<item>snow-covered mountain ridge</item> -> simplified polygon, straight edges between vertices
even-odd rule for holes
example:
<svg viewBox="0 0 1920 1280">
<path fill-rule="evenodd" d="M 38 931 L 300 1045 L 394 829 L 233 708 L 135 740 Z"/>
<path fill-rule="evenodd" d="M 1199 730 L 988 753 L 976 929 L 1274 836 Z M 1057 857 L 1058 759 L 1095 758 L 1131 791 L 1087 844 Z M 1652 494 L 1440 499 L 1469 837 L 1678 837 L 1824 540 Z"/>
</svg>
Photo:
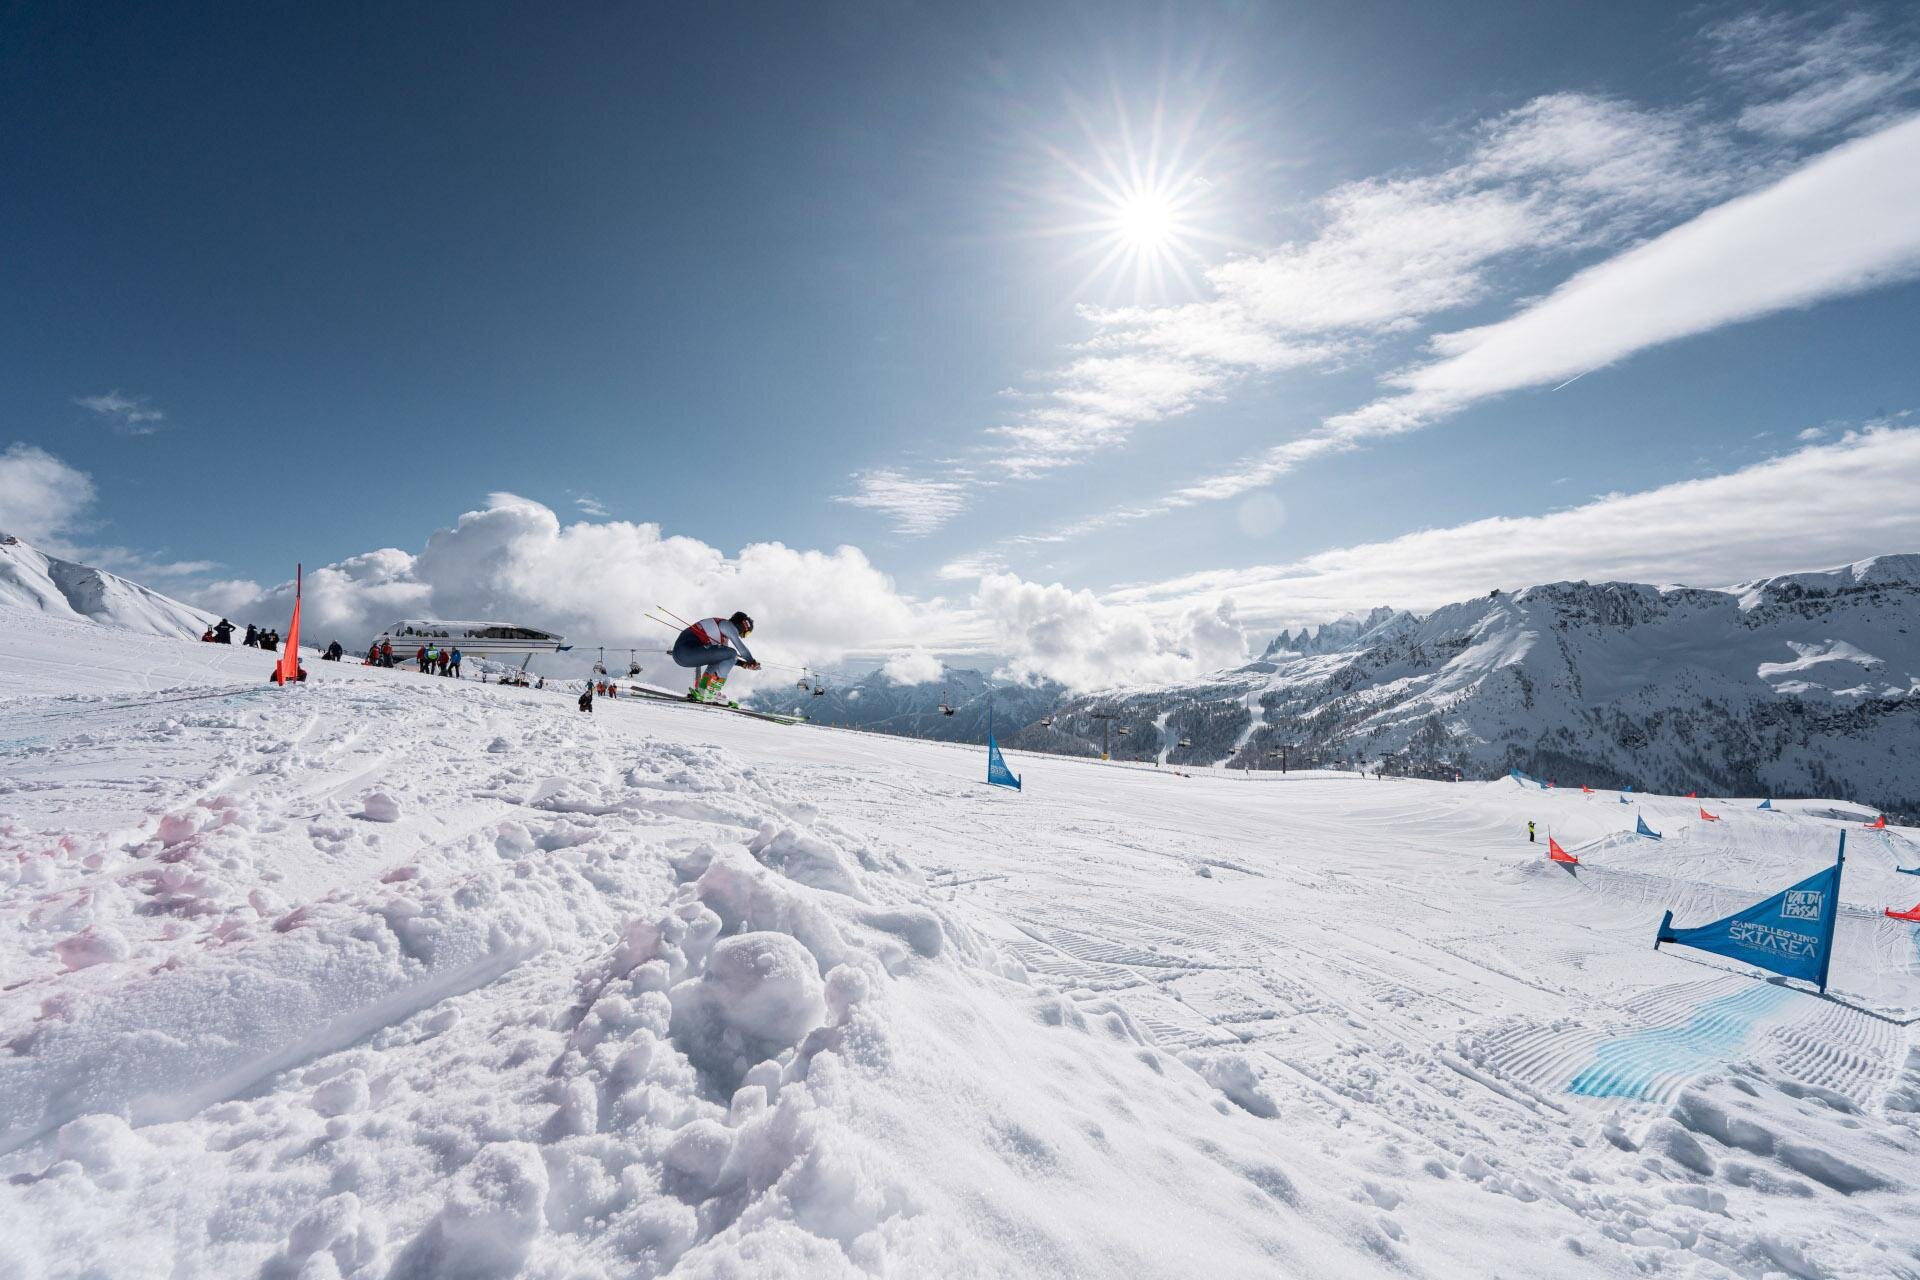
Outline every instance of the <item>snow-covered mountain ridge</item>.
<svg viewBox="0 0 1920 1280">
<path fill-rule="evenodd" d="M 1108 710 L 1131 730 L 1114 754 L 1148 760 L 1167 747 L 1168 762 L 1276 768 L 1283 743 L 1294 756 L 1382 759 L 1412 771 L 1487 776 L 1515 767 L 1571 783 L 1765 794 L 1836 794 L 1895 811 L 1920 811 L 1920 785 L 1910 765 L 1920 747 L 1920 555 L 1888 555 L 1821 572 L 1784 574 L 1720 590 L 1627 583 L 1555 582 L 1445 606 L 1424 617 L 1388 609 L 1275 640 L 1257 663 L 1180 687 L 1078 699 L 1064 707 L 1052 732 L 1098 742 L 1091 711 Z"/>
<path fill-rule="evenodd" d="M 80 619 L 151 635 L 198 637 L 216 616 L 110 572 L 47 554 L 14 536 L 0 532 L 0 605 L 71 619 Z"/>
</svg>

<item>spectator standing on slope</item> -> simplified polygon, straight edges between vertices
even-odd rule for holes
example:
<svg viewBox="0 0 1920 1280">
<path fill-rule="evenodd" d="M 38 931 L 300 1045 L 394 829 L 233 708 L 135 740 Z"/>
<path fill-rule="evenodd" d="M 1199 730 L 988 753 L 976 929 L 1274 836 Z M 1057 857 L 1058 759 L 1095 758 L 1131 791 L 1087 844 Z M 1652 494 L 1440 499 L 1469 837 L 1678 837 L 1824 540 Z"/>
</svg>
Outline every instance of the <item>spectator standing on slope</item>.
<svg viewBox="0 0 1920 1280">
<path fill-rule="evenodd" d="M 1527 830 L 1529 843 L 1536 843 L 1535 834 L 1536 830 L 1534 821 L 1530 820 L 1527 823 Z"/>
<path fill-rule="evenodd" d="M 460 670 L 462 655 L 460 650 L 456 647 L 451 650 L 449 669 L 450 677 L 458 679 L 461 675 Z"/>
<path fill-rule="evenodd" d="M 230 645 L 232 633 L 234 629 L 233 624 L 222 617 L 219 622 L 212 628 L 215 642 Z"/>
</svg>

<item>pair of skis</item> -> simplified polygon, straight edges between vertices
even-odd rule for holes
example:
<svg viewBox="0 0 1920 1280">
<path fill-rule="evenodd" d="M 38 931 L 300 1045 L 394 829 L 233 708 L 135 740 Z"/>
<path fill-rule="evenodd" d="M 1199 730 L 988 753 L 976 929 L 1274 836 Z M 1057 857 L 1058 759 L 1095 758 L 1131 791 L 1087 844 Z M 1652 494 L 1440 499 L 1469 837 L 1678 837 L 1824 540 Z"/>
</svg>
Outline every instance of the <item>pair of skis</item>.
<svg viewBox="0 0 1920 1280">
<path fill-rule="evenodd" d="M 729 712 L 771 722 L 790 725 L 804 722 L 804 717 L 757 710 L 731 704 L 712 703 L 693 700 L 682 694 L 646 685 L 626 685 L 622 696 L 633 696 L 688 706 Z"/>
</svg>

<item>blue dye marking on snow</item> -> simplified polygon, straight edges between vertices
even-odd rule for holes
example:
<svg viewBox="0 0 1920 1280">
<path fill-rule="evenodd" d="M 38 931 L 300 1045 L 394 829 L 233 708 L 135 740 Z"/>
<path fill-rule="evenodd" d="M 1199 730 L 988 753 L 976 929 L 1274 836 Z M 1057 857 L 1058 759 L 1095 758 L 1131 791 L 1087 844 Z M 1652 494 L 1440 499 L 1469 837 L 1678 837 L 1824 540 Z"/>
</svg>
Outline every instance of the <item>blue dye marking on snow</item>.
<svg viewBox="0 0 1920 1280">
<path fill-rule="evenodd" d="M 1635 1032 L 1597 1046 L 1593 1062 L 1575 1076 L 1566 1091 L 1590 1097 L 1648 1098 L 1656 1082 L 1665 1076 L 1690 1075 L 1726 1061 L 1746 1040 L 1755 1021 L 1791 996 L 1790 989 L 1768 984 L 1702 1003 L 1685 1024 Z"/>
</svg>

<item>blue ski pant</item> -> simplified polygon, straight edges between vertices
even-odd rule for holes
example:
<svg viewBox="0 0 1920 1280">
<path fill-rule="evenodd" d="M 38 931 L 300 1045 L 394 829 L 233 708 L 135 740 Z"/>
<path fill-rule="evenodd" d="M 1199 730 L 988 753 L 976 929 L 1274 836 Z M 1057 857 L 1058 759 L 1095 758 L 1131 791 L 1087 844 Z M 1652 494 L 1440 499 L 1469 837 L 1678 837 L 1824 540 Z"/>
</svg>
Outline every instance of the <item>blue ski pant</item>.
<svg viewBox="0 0 1920 1280">
<path fill-rule="evenodd" d="M 690 630 L 682 630 L 676 641 L 671 655 L 675 663 L 683 667 L 709 669 L 721 679 L 727 678 L 738 659 L 737 652 L 729 645 L 710 645 L 702 643 Z"/>
</svg>

